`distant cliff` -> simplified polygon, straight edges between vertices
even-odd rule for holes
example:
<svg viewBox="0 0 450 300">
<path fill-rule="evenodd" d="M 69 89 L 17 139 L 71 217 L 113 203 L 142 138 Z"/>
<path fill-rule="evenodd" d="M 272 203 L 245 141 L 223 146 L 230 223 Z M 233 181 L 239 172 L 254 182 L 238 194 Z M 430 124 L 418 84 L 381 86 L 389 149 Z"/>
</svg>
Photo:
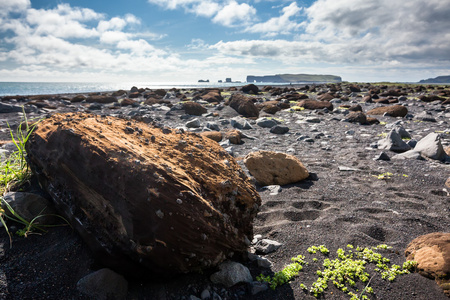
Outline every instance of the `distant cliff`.
<svg viewBox="0 0 450 300">
<path fill-rule="evenodd" d="M 333 75 L 322 75 L 300 74 L 276 74 L 278 75 L 255 76 L 251 75 L 247 76 L 247 82 L 262 82 L 285 83 L 289 83 L 310 82 L 340 82 L 342 81 L 341 77 Z"/>
<path fill-rule="evenodd" d="M 439 76 L 435 78 L 431 78 L 424 80 L 420 80 L 419 83 L 450 83 L 450 75 L 448 76 Z"/>
</svg>

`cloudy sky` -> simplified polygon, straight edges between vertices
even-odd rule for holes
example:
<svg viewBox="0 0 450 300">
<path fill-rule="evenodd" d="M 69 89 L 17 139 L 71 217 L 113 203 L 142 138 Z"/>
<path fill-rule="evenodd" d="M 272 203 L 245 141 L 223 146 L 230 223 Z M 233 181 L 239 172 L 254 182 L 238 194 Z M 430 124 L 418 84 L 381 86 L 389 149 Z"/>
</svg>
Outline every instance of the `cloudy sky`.
<svg viewBox="0 0 450 300">
<path fill-rule="evenodd" d="M 450 0 L 296 0 L 246 0 L 132 0 L 120 1 L 78 0 L 0 0 L 0 81 L 58 81 L 107 82 L 111 81 L 166 82 L 195 82 L 199 79 L 223 80 L 227 77 L 244 82 L 247 75 L 264 75 L 286 73 L 336 74 L 348 81 L 392 81 L 411 82 L 440 75 L 450 75 Z"/>
</svg>

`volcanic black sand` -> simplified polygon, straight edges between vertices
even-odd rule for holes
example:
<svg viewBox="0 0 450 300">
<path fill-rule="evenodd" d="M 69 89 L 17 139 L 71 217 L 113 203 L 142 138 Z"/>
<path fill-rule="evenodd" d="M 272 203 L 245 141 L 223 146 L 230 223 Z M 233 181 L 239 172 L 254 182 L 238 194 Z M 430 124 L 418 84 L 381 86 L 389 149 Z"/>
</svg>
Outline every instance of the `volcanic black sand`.
<svg viewBox="0 0 450 300">
<path fill-rule="evenodd" d="M 382 104 L 361 102 L 370 85 L 361 85 L 361 92 L 346 92 L 344 85 L 337 85 L 343 102 L 334 101 L 335 111 L 311 110 L 294 111 L 282 110 L 273 115 L 260 112 L 260 116 L 274 118 L 290 130 L 284 134 L 273 134 L 248 119 L 253 129 L 241 130 L 247 136 L 240 145 L 224 145 L 246 171 L 243 159 L 250 152 L 260 150 L 280 151 L 294 155 L 307 167 L 311 177 L 303 181 L 283 187 L 277 196 L 257 185 L 263 203 L 254 224 L 254 233 L 283 244 L 278 250 L 265 256 L 274 264 L 270 270 L 261 268 L 240 256 L 234 258 L 248 267 L 255 279 L 260 273 L 269 274 L 280 270 L 299 254 L 305 255 L 310 263 L 292 282 L 251 296 L 246 283 L 229 288 L 213 284 L 208 277 L 217 270 L 207 270 L 202 274 L 188 274 L 165 282 L 129 281 L 128 299 L 189 299 L 192 295 L 200 298 L 201 292 L 208 288 L 215 299 L 315 299 L 300 288 L 300 282 L 310 286 L 317 278 L 316 272 L 321 261 L 314 263 L 306 250 L 309 246 L 323 244 L 331 251 L 331 258 L 338 248 L 345 248 L 347 244 L 369 247 L 384 244 L 392 246 L 392 250 L 380 252 L 397 265 L 405 262 L 404 249 L 415 238 L 430 232 L 450 232 L 450 198 L 445 183 L 450 174 L 450 161 L 418 160 L 373 160 L 382 151 L 374 146 L 389 130 L 389 125 L 398 121 L 417 141 L 432 132 L 439 132 L 444 148 L 450 145 L 450 105 L 444 105 L 441 100 L 426 102 L 418 100 L 418 96 L 439 91 L 433 86 L 418 92 L 409 86 L 394 87 L 406 91 L 403 97 L 391 97 L 407 107 L 410 115 L 404 118 L 376 116 L 382 124 L 367 125 L 345 122 L 345 109 L 338 110 L 338 106 L 360 104 L 364 112 Z M 76 289 L 77 280 L 102 267 L 93 260 L 90 252 L 76 233 L 66 226 L 53 228 L 43 235 L 31 235 L 25 239 L 14 235 L 11 249 L 6 233 L 1 230 L 0 273 L 0 297 L 7 299 L 86 299 Z M 81 102 L 73 103 L 69 101 L 74 95 L 43 97 L 41 102 L 28 113 L 28 117 L 44 117 L 57 112 L 86 111 L 93 113 L 133 117 L 146 115 L 157 126 L 178 127 L 195 118 L 199 119 L 202 126 L 194 130 L 201 132 L 208 122 L 215 122 L 223 132 L 232 129 L 229 119 L 239 115 L 232 109 L 222 104 L 203 104 L 209 111 L 201 116 L 187 116 L 183 110 L 162 108 L 180 103 L 179 97 L 167 99 L 166 104 L 123 106 L 100 104 L 93 110 L 92 104 Z M 374 276 L 369 284 L 375 292 L 369 299 L 448 299 L 434 281 L 415 273 L 397 277 L 393 282 L 382 280 L 379 274 Z M 6 120 L 14 127 L 20 120 L 20 112 L 0 113 L 2 130 L 1 140 L 9 141 Z M 320 299 L 348 299 L 351 298 L 330 284 Z M 252 95 L 259 102 L 278 98 L 295 91 L 286 88 L 281 95 L 273 96 L 268 92 Z M 30 102 L 30 97 L 4 97 L 2 103 L 17 106 Z M 299 91 L 313 98 L 335 86 L 320 85 L 315 92 Z M 416 117 L 424 111 L 429 112 L 436 122 L 424 121 Z M 177 92 L 191 97 L 195 91 L 181 91 Z M 37 184 L 33 182 L 26 190 L 38 190 Z M 223 91 L 224 99 L 235 91 Z M 392 173 L 383 179 L 377 176 L 387 172 Z M 391 157 L 396 153 L 384 150 Z M 359 284 L 360 292 L 365 285 Z"/>
</svg>

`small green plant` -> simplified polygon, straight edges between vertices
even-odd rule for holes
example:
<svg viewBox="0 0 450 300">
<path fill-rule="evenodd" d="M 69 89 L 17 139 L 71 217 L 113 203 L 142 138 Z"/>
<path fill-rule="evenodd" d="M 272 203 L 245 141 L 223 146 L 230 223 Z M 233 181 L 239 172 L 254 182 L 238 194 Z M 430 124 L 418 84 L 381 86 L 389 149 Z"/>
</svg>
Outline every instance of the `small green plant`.
<svg viewBox="0 0 450 300">
<path fill-rule="evenodd" d="M 371 176 L 375 177 L 380 180 L 384 180 L 391 179 L 391 176 L 393 176 L 393 173 L 389 172 L 387 172 L 377 175 L 373 175 Z"/>
<path fill-rule="evenodd" d="M 323 269 L 316 270 L 317 280 L 311 284 L 309 291 L 313 296 L 318 297 L 326 291 L 329 283 L 331 283 L 354 300 L 364 299 L 367 300 L 370 298 L 365 294 L 373 294 L 374 291 L 370 284 L 375 275 L 370 276 L 366 271 L 366 264 L 374 264 L 378 267 L 373 269 L 380 274 L 382 279 L 393 281 L 399 275 L 408 274 L 414 269 L 417 264 L 415 261 L 406 261 L 403 266 L 395 265 L 390 265 L 390 260 L 376 251 L 383 250 L 388 250 L 393 248 L 384 244 L 369 248 L 355 247 L 349 243 L 347 252 L 341 248 L 336 251 L 337 258 L 333 259 L 327 258 L 323 259 Z M 271 288 L 274 289 L 278 286 L 288 282 L 298 275 L 301 270 L 303 265 L 307 264 L 304 256 L 300 255 L 291 259 L 294 263 L 287 266 L 282 270 L 276 273 L 272 276 L 259 275 L 256 280 L 268 282 Z M 329 250 L 323 245 L 318 246 L 312 246 L 307 249 L 310 254 L 316 254 L 319 250 L 324 256 L 329 256 Z M 364 287 L 360 293 L 357 288 L 358 282 L 364 283 Z M 308 287 L 303 283 L 299 284 L 303 290 L 308 291 Z"/>
<path fill-rule="evenodd" d="M 15 132 L 11 128 L 9 124 L 8 125 L 12 142 L 14 143 L 16 150 L 0 163 L 0 190 L 2 195 L 9 191 L 12 184 L 20 185 L 27 181 L 31 174 L 27 163 L 25 157 L 26 156 L 25 145 L 32 133 L 35 129 L 39 121 L 35 122 L 30 125 L 26 114 L 23 107 L 23 119 L 19 124 Z M 10 246 L 12 246 L 12 239 L 11 234 L 5 220 L 10 220 L 25 226 L 15 233 L 24 237 L 37 232 L 46 232 L 44 228 L 46 227 L 61 226 L 59 225 L 42 225 L 38 223 L 38 219 L 49 216 L 54 216 L 62 219 L 68 224 L 67 220 L 60 216 L 56 215 L 43 215 L 43 210 L 35 217 L 29 221 L 18 214 L 4 198 L 0 195 L 0 221 L 2 224 L 10 239 Z"/>
</svg>

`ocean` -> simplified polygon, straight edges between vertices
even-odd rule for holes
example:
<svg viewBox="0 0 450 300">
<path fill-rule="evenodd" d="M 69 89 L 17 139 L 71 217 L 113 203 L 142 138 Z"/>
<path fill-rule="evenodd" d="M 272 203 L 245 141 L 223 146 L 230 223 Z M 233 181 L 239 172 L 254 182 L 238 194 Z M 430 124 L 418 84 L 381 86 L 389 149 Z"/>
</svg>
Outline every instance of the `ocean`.
<svg viewBox="0 0 450 300">
<path fill-rule="evenodd" d="M 107 83 L 85 82 L 78 82 L 0 82 L 0 96 L 14 95 L 36 95 L 55 94 L 78 93 L 103 92 L 116 91 L 121 89 L 128 90 L 135 86 L 139 88 L 162 89 L 178 88 L 180 89 L 203 88 L 211 88 L 213 87 L 224 88 L 236 86 L 236 87 L 249 84 L 245 82 L 227 82 L 217 83 L 211 82 L 189 83 L 162 83 L 140 82 Z M 258 83 L 258 85 L 288 85 L 288 83 L 281 84 L 279 83 Z"/>
</svg>

